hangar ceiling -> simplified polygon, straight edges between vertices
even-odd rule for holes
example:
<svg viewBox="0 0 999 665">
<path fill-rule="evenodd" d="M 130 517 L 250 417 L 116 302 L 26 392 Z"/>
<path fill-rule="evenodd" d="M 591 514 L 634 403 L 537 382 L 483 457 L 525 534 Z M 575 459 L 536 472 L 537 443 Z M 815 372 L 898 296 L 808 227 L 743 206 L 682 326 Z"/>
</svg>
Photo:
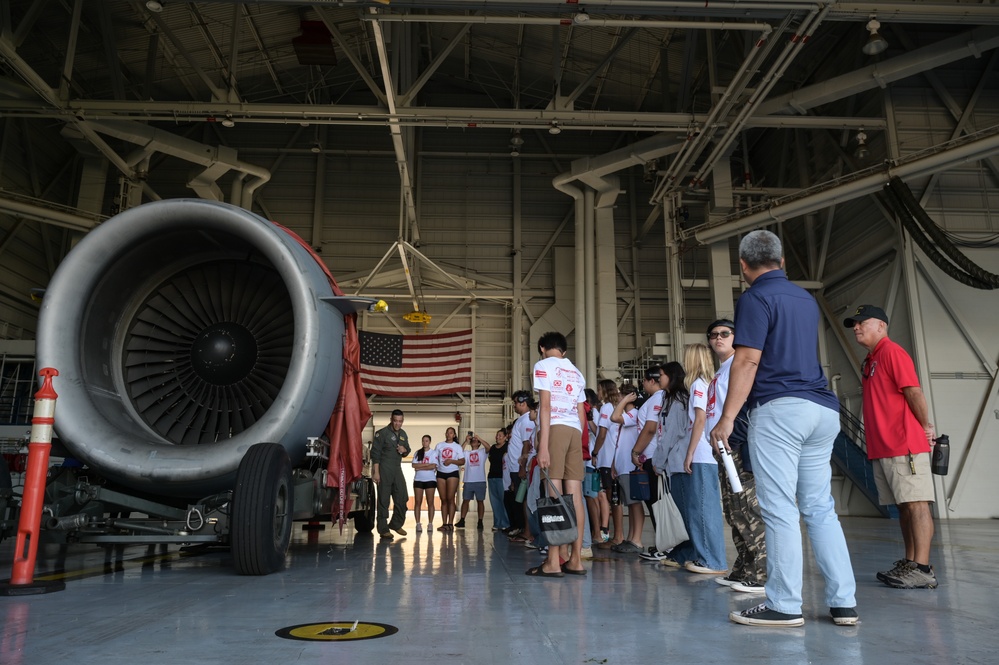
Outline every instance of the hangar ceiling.
<svg viewBox="0 0 999 665">
<path fill-rule="evenodd" d="M 715 163 L 750 131 L 752 143 L 792 130 L 867 129 L 871 135 L 885 124 L 878 90 L 894 80 L 993 49 L 999 39 L 999 6 L 982 1 L 808 2 L 796 1 L 730 2 L 610 0 L 586 2 L 436 0 L 293 2 L 170 2 L 53 0 L 4 0 L 0 50 L 6 70 L 0 84 L 0 110 L 6 118 L 46 119 L 98 147 L 120 170 L 136 174 L 134 144 L 148 145 L 148 132 L 107 124 L 128 119 L 178 134 L 194 123 L 310 126 L 297 137 L 303 148 L 315 145 L 318 125 L 378 127 L 391 134 L 410 215 L 416 215 L 411 195 L 414 130 L 422 128 L 533 130 L 616 134 L 618 146 L 664 131 L 686 146 L 659 171 L 655 200 L 671 189 L 704 183 Z M 864 55 L 868 21 L 876 15 L 889 48 L 879 55 Z M 905 68 L 888 66 L 909 54 Z"/>
<path fill-rule="evenodd" d="M 599 191 L 616 174 L 631 170 L 640 176 L 637 243 L 689 201 L 703 203 L 677 232 L 690 243 L 718 241 L 751 225 L 805 214 L 869 193 L 853 181 L 914 152 L 898 142 L 884 92 L 892 83 L 922 77 L 956 120 L 952 137 L 933 137 L 934 162 L 912 171 L 923 177 L 954 162 L 983 159 L 989 184 L 999 183 L 995 130 L 975 114 L 979 93 L 994 94 L 995 55 L 999 40 L 999 5 L 991 0 L 860 2 L 648 0 L 541 1 L 535 0 L 340 0 L 325 2 L 2 0 L 0 4 L 0 114 L 5 124 L 3 155 L 22 159 L 23 169 L 9 169 L 0 208 L 17 220 L 42 220 L 67 230 L 43 243 L 49 272 L 75 231 L 90 229 L 102 216 L 145 200 L 191 195 L 231 201 L 280 220 L 289 214 L 269 181 L 297 155 L 331 153 L 339 146 L 392 159 L 398 176 L 399 237 L 420 247 L 419 154 L 433 146 L 446 155 L 450 135 L 487 137 L 452 156 L 511 154 L 551 160 L 562 184 L 582 183 Z M 88 177 L 87 164 L 103 157 L 123 176 L 123 184 Z M 325 210 L 317 203 L 303 233 L 320 250 Z M 156 170 L 166 157 L 186 163 L 185 186 L 177 184 L 177 171 Z M 958 64 L 968 73 L 959 81 L 943 81 L 934 71 Z M 347 266 L 358 281 L 377 263 L 381 247 L 369 261 Z M 866 49 L 875 17 L 886 49 Z M 324 163 L 318 159 L 301 179 L 322 182 Z"/>
</svg>

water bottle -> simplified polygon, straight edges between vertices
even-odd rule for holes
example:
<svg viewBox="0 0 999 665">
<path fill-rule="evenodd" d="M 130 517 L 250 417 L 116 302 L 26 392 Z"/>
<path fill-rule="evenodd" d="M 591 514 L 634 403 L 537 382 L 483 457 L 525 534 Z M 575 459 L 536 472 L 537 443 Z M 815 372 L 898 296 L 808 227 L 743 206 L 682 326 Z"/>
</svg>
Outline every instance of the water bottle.
<svg viewBox="0 0 999 665">
<path fill-rule="evenodd" d="M 931 469 L 933 474 L 942 476 L 947 475 L 949 463 L 949 437 L 944 434 L 935 439 L 935 444 L 932 453 Z"/>
</svg>

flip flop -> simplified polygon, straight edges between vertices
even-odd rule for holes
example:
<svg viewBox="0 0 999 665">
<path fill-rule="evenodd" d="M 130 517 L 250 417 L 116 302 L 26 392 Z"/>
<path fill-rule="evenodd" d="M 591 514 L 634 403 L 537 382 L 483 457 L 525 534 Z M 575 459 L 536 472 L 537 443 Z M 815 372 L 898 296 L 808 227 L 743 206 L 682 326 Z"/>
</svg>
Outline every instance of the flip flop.
<svg viewBox="0 0 999 665">
<path fill-rule="evenodd" d="M 587 569 L 581 569 L 577 570 L 571 569 L 564 565 L 561 566 L 561 570 L 564 574 L 581 576 L 585 576 L 587 573 Z"/>
<path fill-rule="evenodd" d="M 541 566 L 537 566 L 529 569 L 525 572 L 525 575 L 533 577 L 558 578 L 565 577 L 562 572 L 553 573 L 545 572 Z"/>
</svg>

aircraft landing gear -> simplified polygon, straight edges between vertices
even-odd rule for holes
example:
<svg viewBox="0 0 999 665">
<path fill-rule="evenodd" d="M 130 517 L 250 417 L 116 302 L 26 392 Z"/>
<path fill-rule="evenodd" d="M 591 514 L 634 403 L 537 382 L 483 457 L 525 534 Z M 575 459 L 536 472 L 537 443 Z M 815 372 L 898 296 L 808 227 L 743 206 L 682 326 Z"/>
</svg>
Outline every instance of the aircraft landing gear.
<svg viewBox="0 0 999 665">
<path fill-rule="evenodd" d="M 232 497 L 230 533 L 232 555 L 237 573 L 245 575 L 266 575 L 282 569 L 290 543 L 293 512 L 293 496 L 291 466 L 289 456 L 283 446 L 273 443 L 261 443 L 251 446 L 239 464 Z"/>
</svg>

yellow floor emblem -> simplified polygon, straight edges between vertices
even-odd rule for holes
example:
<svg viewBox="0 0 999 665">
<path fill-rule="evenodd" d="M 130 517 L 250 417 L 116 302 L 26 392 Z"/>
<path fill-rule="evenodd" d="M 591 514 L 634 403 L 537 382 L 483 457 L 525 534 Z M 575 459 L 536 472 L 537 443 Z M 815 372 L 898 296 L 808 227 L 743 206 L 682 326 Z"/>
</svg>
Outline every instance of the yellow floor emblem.
<svg viewBox="0 0 999 665">
<path fill-rule="evenodd" d="M 385 637 L 397 633 L 399 628 L 385 624 L 354 621 L 355 622 L 337 622 L 296 625 L 280 629 L 275 634 L 279 637 L 296 640 L 311 641 L 353 641 Z"/>
</svg>

